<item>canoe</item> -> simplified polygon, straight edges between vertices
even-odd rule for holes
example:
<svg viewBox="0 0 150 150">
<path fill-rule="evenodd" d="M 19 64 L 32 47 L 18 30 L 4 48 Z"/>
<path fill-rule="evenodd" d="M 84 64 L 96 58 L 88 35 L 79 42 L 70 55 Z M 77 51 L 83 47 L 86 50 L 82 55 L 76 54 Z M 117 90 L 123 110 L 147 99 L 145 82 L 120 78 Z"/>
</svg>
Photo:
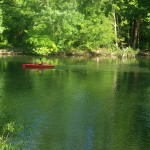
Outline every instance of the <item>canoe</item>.
<svg viewBox="0 0 150 150">
<path fill-rule="evenodd" d="M 53 65 L 49 65 L 43 64 L 45 65 L 32 64 L 22 64 L 22 68 L 25 69 L 50 69 L 55 67 Z"/>
</svg>

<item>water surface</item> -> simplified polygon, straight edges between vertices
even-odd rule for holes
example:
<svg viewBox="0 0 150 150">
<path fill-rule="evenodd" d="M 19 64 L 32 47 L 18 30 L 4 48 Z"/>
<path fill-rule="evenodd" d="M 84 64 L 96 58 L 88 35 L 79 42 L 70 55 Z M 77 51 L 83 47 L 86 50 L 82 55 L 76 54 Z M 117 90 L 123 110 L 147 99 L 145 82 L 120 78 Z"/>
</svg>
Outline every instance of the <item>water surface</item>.
<svg viewBox="0 0 150 150">
<path fill-rule="evenodd" d="M 5 114 L 5 117 L 18 123 L 23 123 L 24 127 L 16 136 L 14 143 L 25 139 L 26 143 L 24 146 L 26 150 L 146 150 L 150 149 L 150 66 L 150 59 L 117 60 L 98 58 L 84 59 L 86 58 L 48 58 L 44 60 L 48 63 L 56 65 L 55 69 L 41 70 L 22 70 L 21 64 L 36 61 L 37 57 L 14 56 L 16 57 L 0 57 L 0 101 L 1 113 Z"/>
</svg>

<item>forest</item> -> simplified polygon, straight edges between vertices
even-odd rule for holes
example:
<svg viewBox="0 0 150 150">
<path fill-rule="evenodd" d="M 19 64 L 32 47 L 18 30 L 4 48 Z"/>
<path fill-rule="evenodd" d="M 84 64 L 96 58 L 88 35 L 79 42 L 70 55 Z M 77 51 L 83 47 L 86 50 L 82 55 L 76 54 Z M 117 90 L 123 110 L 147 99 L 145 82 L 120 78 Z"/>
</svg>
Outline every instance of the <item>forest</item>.
<svg viewBox="0 0 150 150">
<path fill-rule="evenodd" d="M 105 51 L 108 50 L 112 52 L 118 50 L 131 49 L 136 52 L 140 50 L 141 51 L 149 50 L 150 48 L 150 1 L 148 0 L 0 0 L 0 48 L 12 47 L 16 47 L 26 52 L 38 54 L 42 55 L 46 55 L 54 53 L 69 52 L 75 51 L 82 52 L 86 51 L 91 52 L 95 52 L 99 50 Z"/>
</svg>

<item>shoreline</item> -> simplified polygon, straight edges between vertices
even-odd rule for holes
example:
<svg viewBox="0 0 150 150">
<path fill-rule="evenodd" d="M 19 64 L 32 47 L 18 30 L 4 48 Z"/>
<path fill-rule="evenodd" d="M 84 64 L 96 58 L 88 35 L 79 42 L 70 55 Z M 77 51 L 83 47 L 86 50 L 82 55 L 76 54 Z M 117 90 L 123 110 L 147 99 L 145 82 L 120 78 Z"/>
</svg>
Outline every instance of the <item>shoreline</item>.
<svg viewBox="0 0 150 150">
<path fill-rule="evenodd" d="M 137 54 L 132 54 L 131 52 L 127 52 L 126 54 L 122 51 L 120 51 L 119 55 L 116 50 L 116 52 L 111 52 L 99 50 L 98 50 L 94 52 L 88 51 L 72 51 L 62 52 L 54 53 L 47 55 L 42 55 L 45 56 L 56 56 L 61 57 L 59 56 L 66 57 L 77 57 L 81 56 L 86 57 L 100 57 L 117 58 L 127 58 L 144 57 L 150 57 L 150 51 L 147 50 L 138 52 Z M 36 54 L 23 51 L 18 51 L 21 49 L 17 48 L 3 48 L 5 49 L 0 49 L 0 56 L 9 56 L 26 55 L 31 56 L 35 55 L 36 56 L 41 56 L 37 54 Z"/>
</svg>

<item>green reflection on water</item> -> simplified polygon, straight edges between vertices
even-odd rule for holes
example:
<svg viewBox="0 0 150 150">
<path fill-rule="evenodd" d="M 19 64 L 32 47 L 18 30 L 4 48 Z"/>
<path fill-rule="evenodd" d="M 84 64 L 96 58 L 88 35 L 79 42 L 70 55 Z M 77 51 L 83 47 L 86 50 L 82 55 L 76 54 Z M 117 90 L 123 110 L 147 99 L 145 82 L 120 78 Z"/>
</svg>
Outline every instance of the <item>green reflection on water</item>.
<svg viewBox="0 0 150 150">
<path fill-rule="evenodd" d="M 38 70 L 22 70 L 21 65 L 22 63 L 26 63 L 32 60 L 32 57 L 22 57 L 0 58 L 1 64 L 0 73 L 3 86 L 0 93 L 3 106 L 7 108 L 4 113 L 10 114 L 17 121 L 24 121 L 25 125 L 25 129 L 18 136 L 20 139 L 25 137 L 28 142 L 28 146 L 25 148 L 33 149 L 50 150 L 48 149 L 69 150 L 71 149 L 76 150 L 105 150 L 128 150 L 126 149 L 134 150 L 149 149 L 150 147 L 149 143 L 150 117 L 150 109 L 149 96 L 150 92 L 149 63 L 148 59 L 117 60 L 97 58 L 88 59 L 78 58 L 46 58 L 47 62 L 56 65 L 55 69 L 49 70 L 44 70 L 41 75 Z M 7 67 L 3 67 L 3 62 L 7 62 Z"/>
</svg>

